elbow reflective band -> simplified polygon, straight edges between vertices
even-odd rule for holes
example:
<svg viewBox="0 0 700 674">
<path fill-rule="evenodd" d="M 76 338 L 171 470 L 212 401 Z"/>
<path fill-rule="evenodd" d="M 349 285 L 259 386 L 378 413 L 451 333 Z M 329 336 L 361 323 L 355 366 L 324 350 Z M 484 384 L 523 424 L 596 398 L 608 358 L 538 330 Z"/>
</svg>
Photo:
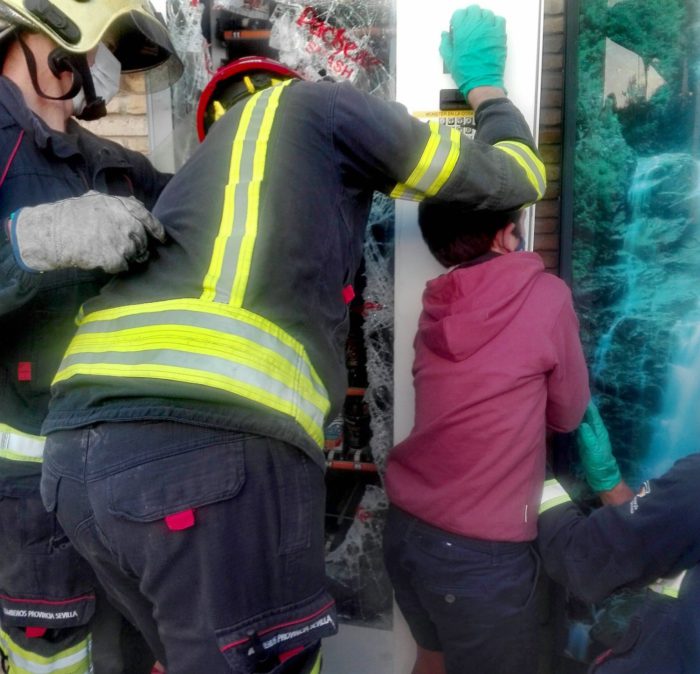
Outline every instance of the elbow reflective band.
<svg viewBox="0 0 700 674">
<path fill-rule="evenodd" d="M 546 187 L 546 170 L 544 165 L 535 152 L 526 144 L 515 141 L 502 141 L 495 144 L 494 147 L 504 152 L 513 158 L 524 171 L 528 180 L 536 192 L 538 201 L 543 197 Z"/>
<path fill-rule="evenodd" d="M 322 655 L 320 650 L 316 656 L 316 657 L 309 674 L 321 674 Z"/>
<path fill-rule="evenodd" d="M 81 674 L 88 674 L 93 671 L 90 660 L 91 644 L 90 637 L 56 654 L 44 656 L 25 649 L 13 641 L 8 633 L 0 630 L 0 649 L 5 652 L 10 667 L 8 671 L 14 674 Z"/>
<path fill-rule="evenodd" d="M 568 494 L 558 481 L 554 479 L 545 481 L 539 510 L 539 515 L 554 507 L 563 503 L 570 502 L 571 500 Z"/>
<path fill-rule="evenodd" d="M 17 461 L 42 462 L 45 440 L 44 436 L 37 436 L 21 432 L 9 426 L 0 423 L 0 458 L 4 459 Z"/>
<path fill-rule="evenodd" d="M 288 80 L 279 85 L 268 88 L 251 97 L 244 107 L 232 147 L 228 182 L 225 189 L 224 200 L 219 229 L 215 242 L 209 269 L 203 284 L 202 299 L 242 306 L 243 300 L 249 277 L 252 257 L 258 230 L 260 192 L 266 166 L 268 143 L 275 115 L 282 92 L 294 80 Z"/>
<path fill-rule="evenodd" d="M 434 121 L 428 123 L 430 130 L 429 138 L 418 164 L 405 182 L 397 184 L 390 194 L 391 198 L 400 198 L 420 201 L 424 198 L 436 195 L 447 181 L 452 173 L 459 157 L 461 135 L 457 130 L 449 128 Z"/>
<path fill-rule="evenodd" d="M 206 387 L 218 402 L 231 402 L 231 395 L 244 398 L 292 417 L 321 448 L 323 444 L 324 420 L 330 406 L 327 392 L 301 344 L 283 330 L 266 319 L 242 308 L 195 299 L 181 299 L 125 307 L 91 313 L 85 316 L 65 355 L 53 384 L 75 377 L 120 377 L 125 383 L 130 379 L 152 379 L 150 394 L 154 397 L 168 396 L 168 382 Z M 194 391 L 190 396 L 196 399 L 199 395 Z"/>
<path fill-rule="evenodd" d="M 678 598 L 681 584 L 687 571 L 683 571 L 675 576 L 667 578 L 660 578 L 655 582 L 649 585 L 650 590 L 662 595 L 674 598 Z"/>
</svg>

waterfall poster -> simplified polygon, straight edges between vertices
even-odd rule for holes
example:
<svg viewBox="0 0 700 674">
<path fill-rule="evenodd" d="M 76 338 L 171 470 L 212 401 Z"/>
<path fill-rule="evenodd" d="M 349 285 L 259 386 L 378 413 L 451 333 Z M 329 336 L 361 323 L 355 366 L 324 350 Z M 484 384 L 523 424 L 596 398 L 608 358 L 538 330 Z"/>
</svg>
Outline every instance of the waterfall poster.
<svg viewBox="0 0 700 674">
<path fill-rule="evenodd" d="M 656 0 L 587 0 L 580 4 L 579 20 L 576 137 L 573 167 L 574 198 L 573 203 L 572 284 L 594 397 L 604 419 L 625 478 L 633 485 L 666 471 L 676 459 L 700 450 L 700 176 L 699 166 L 700 126 L 700 35 L 696 34 L 700 13 L 697 0 L 664 0 L 662 13 Z"/>
</svg>

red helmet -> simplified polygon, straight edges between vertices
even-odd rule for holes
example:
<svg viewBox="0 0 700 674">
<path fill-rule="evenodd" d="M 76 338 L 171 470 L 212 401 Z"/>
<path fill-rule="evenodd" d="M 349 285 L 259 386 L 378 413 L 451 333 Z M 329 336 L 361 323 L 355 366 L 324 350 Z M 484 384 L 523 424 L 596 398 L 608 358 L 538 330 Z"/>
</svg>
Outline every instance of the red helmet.
<svg viewBox="0 0 700 674">
<path fill-rule="evenodd" d="M 303 79 L 298 73 L 276 61 L 265 57 L 249 56 L 233 61 L 220 68 L 204 89 L 200 97 L 197 110 L 197 133 L 201 143 L 210 127 L 221 115 L 226 110 L 233 106 L 236 102 L 258 90 L 271 86 L 277 78 L 287 79 L 291 78 Z"/>
</svg>

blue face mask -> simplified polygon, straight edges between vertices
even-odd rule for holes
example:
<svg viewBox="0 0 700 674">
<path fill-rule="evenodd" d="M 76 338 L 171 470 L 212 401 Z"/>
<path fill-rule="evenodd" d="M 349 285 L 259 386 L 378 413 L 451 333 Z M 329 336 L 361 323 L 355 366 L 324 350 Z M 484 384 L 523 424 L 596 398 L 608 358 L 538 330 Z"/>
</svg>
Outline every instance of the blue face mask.
<svg viewBox="0 0 700 674">
<path fill-rule="evenodd" d="M 520 252 L 525 251 L 525 240 L 523 236 L 519 237 L 519 242 L 514 252 Z"/>
</svg>

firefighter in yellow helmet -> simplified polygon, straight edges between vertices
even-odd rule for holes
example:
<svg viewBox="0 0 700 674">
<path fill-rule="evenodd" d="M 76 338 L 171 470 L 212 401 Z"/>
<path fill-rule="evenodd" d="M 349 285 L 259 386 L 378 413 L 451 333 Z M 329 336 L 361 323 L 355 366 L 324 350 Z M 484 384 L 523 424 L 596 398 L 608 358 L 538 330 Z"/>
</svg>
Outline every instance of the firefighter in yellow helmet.
<svg viewBox="0 0 700 674">
<path fill-rule="evenodd" d="M 157 69 L 148 79 L 154 88 L 173 83 L 182 73 L 182 65 L 176 57 L 165 26 L 155 13 L 148 0 L 5 0 L 0 1 L 0 44 L 14 37 L 24 54 L 29 75 L 36 93 L 49 100 L 71 100 L 81 94 L 85 98 L 75 116 L 84 119 L 96 119 L 106 114 L 104 98 L 99 95 L 103 80 L 94 78 L 90 65 L 91 57 L 105 50 L 110 52 L 112 57 L 107 62 L 114 73 L 117 63 L 120 71 L 126 73 Z M 41 88 L 48 86 L 40 81 L 47 66 L 51 75 L 59 81 L 66 72 L 70 77 L 70 86 L 58 96 Z M 38 62 L 37 57 L 27 43 L 27 36 L 35 33 L 54 43 L 44 62 Z"/>
<path fill-rule="evenodd" d="M 120 648 L 118 631 L 130 632 L 101 599 L 92 570 L 73 548 L 52 514 L 46 512 L 38 495 L 44 443 L 40 428 L 48 409 L 49 384 L 74 329 L 74 318 L 83 301 L 97 292 L 113 273 L 146 258 L 150 239 L 163 236 L 163 229 L 149 211 L 170 177 L 155 170 L 143 156 L 96 136 L 76 123 L 74 116 L 92 120 L 104 114 L 107 101 L 118 91 L 120 72 L 150 71 L 157 86 L 166 86 L 182 72 L 162 22 L 145 1 L 125 0 L 0 0 L 0 648 L 10 672 L 133 674 L 150 671 L 153 659 L 144 647 Z"/>
</svg>

